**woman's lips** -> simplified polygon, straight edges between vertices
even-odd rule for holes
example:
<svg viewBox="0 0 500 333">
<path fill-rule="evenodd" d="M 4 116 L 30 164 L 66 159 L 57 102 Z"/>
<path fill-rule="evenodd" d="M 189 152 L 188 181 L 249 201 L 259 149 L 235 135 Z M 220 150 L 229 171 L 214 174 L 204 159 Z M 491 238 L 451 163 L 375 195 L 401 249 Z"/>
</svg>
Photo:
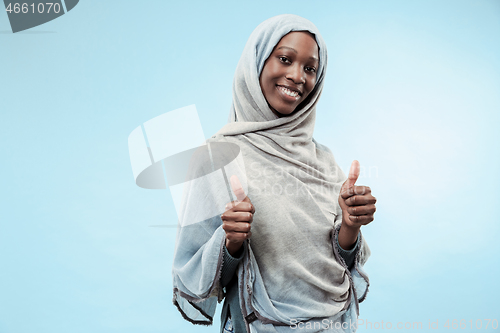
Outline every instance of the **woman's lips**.
<svg viewBox="0 0 500 333">
<path fill-rule="evenodd" d="M 297 101 L 301 96 L 299 92 L 295 91 L 283 86 L 277 86 L 277 88 L 280 92 L 283 97 L 287 100 L 292 101 Z"/>
</svg>

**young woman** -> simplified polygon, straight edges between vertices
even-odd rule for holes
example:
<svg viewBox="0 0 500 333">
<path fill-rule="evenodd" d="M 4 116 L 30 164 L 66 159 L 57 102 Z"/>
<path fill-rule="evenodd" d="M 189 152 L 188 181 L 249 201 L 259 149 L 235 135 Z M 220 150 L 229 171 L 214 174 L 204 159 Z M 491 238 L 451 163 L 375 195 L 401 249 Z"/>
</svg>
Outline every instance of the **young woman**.
<svg viewBox="0 0 500 333">
<path fill-rule="evenodd" d="M 368 187 L 355 185 L 360 165 L 354 161 L 347 179 L 337 164 L 330 150 L 313 139 L 317 103 L 323 87 L 327 61 L 326 46 L 316 27 L 310 21 L 295 15 L 281 15 L 266 20 L 257 27 L 248 40 L 236 70 L 233 86 L 233 101 L 228 124 L 207 141 L 207 145 L 235 144 L 242 156 L 245 178 L 241 186 L 238 176 L 229 177 L 235 199 L 223 209 L 224 213 L 190 227 L 179 228 L 173 268 L 174 288 L 174 303 L 186 319 L 197 324 L 211 324 L 217 301 L 225 296 L 221 332 L 348 332 L 355 331 L 359 303 L 365 298 L 368 287 L 368 279 L 362 268 L 369 255 L 369 250 L 360 232 L 360 227 L 373 221 L 376 200 Z M 200 209 L 187 194 L 185 210 Z M 218 159 L 212 153 L 210 159 L 200 164 L 214 166 Z M 220 195 L 219 191 L 208 191 L 206 199 Z"/>
</svg>

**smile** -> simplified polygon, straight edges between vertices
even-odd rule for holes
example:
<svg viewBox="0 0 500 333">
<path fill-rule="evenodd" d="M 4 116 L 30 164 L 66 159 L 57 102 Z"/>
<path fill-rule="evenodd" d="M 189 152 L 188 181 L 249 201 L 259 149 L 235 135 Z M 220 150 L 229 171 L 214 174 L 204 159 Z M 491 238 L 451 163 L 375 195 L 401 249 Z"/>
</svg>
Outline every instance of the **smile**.
<svg viewBox="0 0 500 333">
<path fill-rule="evenodd" d="M 283 86 L 278 86 L 278 89 L 286 95 L 291 97 L 296 98 L 300 96 L 299 92 L 297 91 L 292 90 L 287 88 Z"/>
</svg>

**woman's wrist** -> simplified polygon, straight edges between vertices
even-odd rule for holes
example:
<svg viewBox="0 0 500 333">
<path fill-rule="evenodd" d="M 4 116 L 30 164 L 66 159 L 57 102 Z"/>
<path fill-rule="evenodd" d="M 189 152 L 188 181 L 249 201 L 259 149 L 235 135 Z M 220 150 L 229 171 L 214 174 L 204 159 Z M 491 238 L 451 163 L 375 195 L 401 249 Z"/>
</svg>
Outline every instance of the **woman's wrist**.
<svg viewBox="0 0 500 333">
<path fill-rule="evenodd" d="M 360 228 L 360 226 L 349 226 L 348 224 L 342 223 L 340 227 L 339 233 L 338 236 L 338 242 L 342 249 L 347 250 L 351 250 L 356 243 Z"/>
<path fill-rule="evenodd" d="M 242 244 L 243 244 L 242 242 L 240 243 L 230 242 L 230 241 L 226 239 L 226 241 L 225 245 L 230 255 L 235 258 L 240 256 L 241 254 L 241 250 L 243 249 Z"/>
</svg>

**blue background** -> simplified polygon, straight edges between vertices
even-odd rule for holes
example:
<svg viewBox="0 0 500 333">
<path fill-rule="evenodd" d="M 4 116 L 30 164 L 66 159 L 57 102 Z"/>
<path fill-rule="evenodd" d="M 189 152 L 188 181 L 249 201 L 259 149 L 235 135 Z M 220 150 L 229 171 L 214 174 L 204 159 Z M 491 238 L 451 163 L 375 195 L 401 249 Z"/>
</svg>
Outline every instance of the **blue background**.
<svg viewBox="0 0 500 333">
<path fill-rule="evenodd" d="M 231 102 L 232 77 L 247 38 L 259 23 L 275 14 L 292 13 L 306 17 L 316 24 L 328 45 L 329 63 L 326 84 L 318 108 L 315 139 L 331 148 L 345 172 L 354 158 L 363 166 L 358 184 L 369 185 L 378 199 L 376 221 L 362 229 L 373 253 L 365 267 L 371 279 L 370 293 L 361 306 L 360 318 L 376 323 L 422 322 L 424 328 L 439 319 L 439 332 L 456 331 L 442 327 L 447 319 L 482 320 L 484 333 L 487 319 L 499 319 L 499 215 L 500 1 L 487 0 L 467 1 L 258 1 L 192 2 L 92 0 L 81 1 L 71 12 L 41 26 L 16 34 L 11 33 L 6 12 L 0 12 L 0 107 L 1 116 L 0 219 L 0 332 L 218 332 L 220 320 L 216 315 L 213 327 L 197 327 L 185 322 L 172 304 L 171 269 L 176 228 L 158 228 L 151 225 L 176 224 L 176 214 L 168 190 L 145 190 L 134 185 L 126 138 L 135 127 L 156 116 L 185 105 L 196 104 L 206 138 L 212 135 L 226 122 Z"/>
</svg>

